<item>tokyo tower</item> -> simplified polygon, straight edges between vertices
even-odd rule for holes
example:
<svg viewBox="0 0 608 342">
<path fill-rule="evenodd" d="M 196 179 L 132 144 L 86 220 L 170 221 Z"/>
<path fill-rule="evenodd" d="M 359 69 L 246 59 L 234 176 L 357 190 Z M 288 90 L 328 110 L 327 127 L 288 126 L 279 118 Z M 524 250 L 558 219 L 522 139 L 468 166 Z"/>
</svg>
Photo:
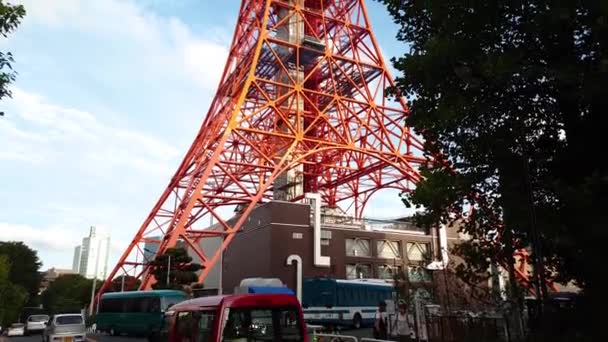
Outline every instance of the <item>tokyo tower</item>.
<svg viewBox="0 0 608 342">
<path fill-rule="evenodd" d="M 360 219 L 371 196 L 380 189 L 392 188 L 407 192 L 419 179 L 418 167 L 426 161 L 422 152 L 423 145 L 404 124 L 409 110 L 403 98 L 391 99 L 384 93 L 387 88 L 394 85 L 371 27 L 364 0 L 242 0 L 229 55 L 217 91 L 195 140 L 166 188 L 97 295 L 102 294 L 116 276 L 128 274 L 142 280 L 140 289 L 149 289 L 155 281 L 146 257 L 145 243 L 158 243 L 157 255 L 181 242 L 199 257 L 203 267 L 198 281 L 202 283 L 257 204 L 274 200 L 303 202 L 307 193 L 319 193 L 324 206 L 339 206 Z M 201 239 L 223 237 L 222 247 L 210 253 L 202 248 Z M 236 207 L 237 213 L 231 220 L 223 219 L 220 211 Z M 210 217 L 221 229 L 207 229 Z"/>
</svg>

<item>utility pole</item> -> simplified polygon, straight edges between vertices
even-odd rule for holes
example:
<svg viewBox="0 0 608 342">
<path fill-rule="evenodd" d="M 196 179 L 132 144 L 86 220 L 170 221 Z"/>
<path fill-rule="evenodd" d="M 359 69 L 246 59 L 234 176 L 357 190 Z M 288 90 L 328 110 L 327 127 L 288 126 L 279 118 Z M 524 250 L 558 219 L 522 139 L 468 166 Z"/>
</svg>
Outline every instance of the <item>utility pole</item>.
<svg viewBox="0 0 608 342">
<path fill-rule="evenodd" d="M 171 256 L 172 255 L 168 254 L 168 265 L 166 281 L 166 285 L 169 286 L 170 281 L 171 263 Z"/>
<path fill-rule="evenodd" d="M 101 239 L 99 239 L 97 245 L 96 257 L 96 261 L 94 270 L 94 274 L 93 283 L 91 291 L 91 297 L 89 311 L 89 316 L 92 316 L 93 314 L 94 309 L 95 305 L 94 301 L 95 299 L 95 294 L 97 279 L 100 249 L 101 243 Z M 89 248 L 90 250 L 90 245 Z"/>
<path fill-rule="evenodd" d="M 222 295 L 223 293 L 223 258 L 224 254 L 223 250 L 221 250 L 219 265 L 218 290 L 218 295 Z M 220 241 L 219 244 L 219 248 L 222 249 L 222 248 L 224 240 L 224 236 L 222 236 Z M 213 223 L 213 215 L 210 215 L 210 227 L 208 228 L 212 229 Z"/>
</svg>

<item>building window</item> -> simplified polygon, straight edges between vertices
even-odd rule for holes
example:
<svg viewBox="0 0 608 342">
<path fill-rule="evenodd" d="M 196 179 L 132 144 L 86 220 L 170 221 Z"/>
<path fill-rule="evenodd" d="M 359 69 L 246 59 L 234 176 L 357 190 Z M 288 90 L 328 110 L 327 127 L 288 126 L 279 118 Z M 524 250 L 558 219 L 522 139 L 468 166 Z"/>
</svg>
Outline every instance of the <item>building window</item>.
<svg viewBox="0 0 608 342">
<path fill-rule="evenodd" d="M 428 243 L 411 242 L 407 244 L 407 256 L 409 261 L 425 261 L 430 259 L 430 252 Z"/>
<path fill-rule="evenodd" d="M 392 259 L 396 259 L 401 258 L 400 247 L 400 241 L 394 241 L 380 240 L 376 242 L 377 248 L 377 256 L 380 258 Z"/>
<path fill-rule="evenodd" d="M 346 267 L 346 278 L 349 279 L 356 279 L 371 278 L 371 266 L 366 264 L 347 264 Z"/>
<path fill-rule="evenodd" d="M 367 257 L 371 256 L 370 249 L 370 240 L 367 239 L 351 238 L 346 240 L 346 255 L 349 256 L 362 257 Z"/>
<path fill-rule="evenodd" d="M 427 270 L 420 266 L 408 266 L 408 278 L 410 282 L 416 283 L 427 282 L 431 282 L 431 276 L 429 272 Z"/>
<path fill-rule="evenodd" d="M 401 267 L 399 266 L 387 265 L 378 265 L 377 272 L 378 278 L 383 279 L 394 279 L 396 275 L 400 273 L 401 271 Z"/>
</svg>

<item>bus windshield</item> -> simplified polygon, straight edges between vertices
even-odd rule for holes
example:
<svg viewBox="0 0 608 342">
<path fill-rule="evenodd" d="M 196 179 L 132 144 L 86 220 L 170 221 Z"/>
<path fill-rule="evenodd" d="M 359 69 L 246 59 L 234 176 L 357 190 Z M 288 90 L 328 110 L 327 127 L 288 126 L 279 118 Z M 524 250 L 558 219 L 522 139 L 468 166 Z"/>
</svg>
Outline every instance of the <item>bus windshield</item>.
<svg viewBox="0 0 608 342">
<path fill-rule="evenodd" d="M 222 341 L 235 341 L 243 339 L 250 341 L 305 341 L 298 318 L 299 316 L 297 307 L 290 307 L 254 308 L 226 308 L 228 314 L 224 315 L 225 319 L 222 331 Z"/>
</svg>

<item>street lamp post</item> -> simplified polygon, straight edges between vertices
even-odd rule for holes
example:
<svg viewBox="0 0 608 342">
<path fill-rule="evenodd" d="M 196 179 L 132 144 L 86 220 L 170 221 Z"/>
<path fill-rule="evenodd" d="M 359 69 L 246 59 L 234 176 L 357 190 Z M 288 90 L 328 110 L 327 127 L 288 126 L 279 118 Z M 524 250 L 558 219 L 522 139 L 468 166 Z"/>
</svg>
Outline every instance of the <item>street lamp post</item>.
<svg viewBox="0 0 608 342">
<path fill-rule="evenodd" d="M 94 307 L 95 293 L 97 280 L 98 270 L 99 258 L 101 242 L 101 239 L 99 239 L 97 248 L 96 261 L 94 270 L 94 274 L 93 283 L 91 291 L 91 297 L 89 309 L 89 316 L 93 316 Z"/>
<path fill-rule="evenodd" d="M 168 264 L 167 269 L 166 284 L 168 288 L 170 280 L 171 264 L 171 255 L 168 255 Z"/>
</svg>

